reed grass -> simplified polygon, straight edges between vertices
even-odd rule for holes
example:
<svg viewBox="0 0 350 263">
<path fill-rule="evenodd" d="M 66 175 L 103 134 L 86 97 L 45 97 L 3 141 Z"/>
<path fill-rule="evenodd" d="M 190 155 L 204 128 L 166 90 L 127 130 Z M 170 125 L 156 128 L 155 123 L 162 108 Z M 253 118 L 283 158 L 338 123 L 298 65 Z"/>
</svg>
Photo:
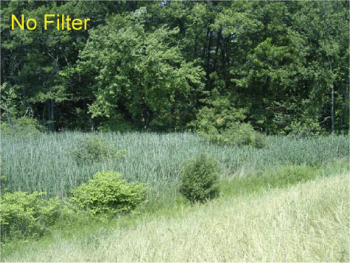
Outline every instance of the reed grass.
<svg viewBox="0 0 350 263">
<path fill-rule="evenodd" d="M 133 181 L 141 181 L 150 184 L 152 191 L 149 195 L 158 196 L 165 192 L 175 201 L 177 194 L 178 179 L 184 163 L 198 153 L 205 152 L 217 159 L 221 166 L 222 177 L 230 177 L 251 172 L 258 172 L 284 165 L 305 165 L 316 166 L 329 161 L 349 157 L 349 138 L 345 136 L 332 136 L 310 139 L 295 139 L 287 137 L 268 136 L 267 141 L 267 146 L 261 150 L 250 147 L 243 147 L 221 146 L 209 143 L 194 134 L 188 133 L 174 133 L 166 134 L 133 132 L 121 134 L 115 133 L 101 133 L 93 134 L 77 132 L 63 132 L 65 133 L 44 134 L 40 137 L 32 140 L 15 138 L 2 141 L 2 159 L 4 163 L 1 173 L 8 175 L 8 183 L 11 191 L 45 191 L 51 196 L 67 197 L 70 189 L 78 186 L 89 179 L 97 172 L 103 170 L 113 170 L 121 173 L 125 179 Z M 126 159 L 119 161 L 111 162 L 105 161 L 86 164 L 78 164 L 72 157 L 71 153 L 77 150 L 79 138 L 89 137 L 90 136 L 104 137 L 109 144 L 120 150 L 126 150 Z"/>
</svg>

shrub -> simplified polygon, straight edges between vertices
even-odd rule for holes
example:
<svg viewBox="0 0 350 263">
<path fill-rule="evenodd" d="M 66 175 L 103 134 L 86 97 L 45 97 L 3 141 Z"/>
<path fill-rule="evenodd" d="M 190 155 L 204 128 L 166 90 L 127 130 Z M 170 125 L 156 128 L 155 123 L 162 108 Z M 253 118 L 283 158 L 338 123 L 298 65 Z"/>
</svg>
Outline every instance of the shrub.
<svg viewBox="0 0 350 263">
<path fill-rule="evenodd" d="M 101 122 L 99 127 L 98 128 L 99 131 L 106 132 L 111 132 L 109 131 L 116 132 L 125 132 L 137 130 L 136 129 L 130 122 L 125 120 L 121 115 L 116 114 L 115 116 L 111 117 L 111 119 L 104 121 Z"/>
<path fill-rule="evenodd" d="M 6 193 L 1 196 L 1 213 L 0 217 L 1 233 L 2 242 L 16 238 L 33 237 L 37 237 L 41 236 L 45 233 L 46 227 L 54 224 L 58 218 L 59 212 L 59 201 L 56 199 L 41 199 L 40 197 L 47 193 L 41 192 L 35 192 L 31 194 L 24 192 L 15 192 L 13 193 Z"/>
<path fill-rule="evenodd" d="M 263 134 L 258 132 L 255 132 L 254 134 L 254 138 L 252 146 L 258 149 L 264 148 L 266 145 L 266 135 Z"/>
<path fill-rule="evenodd" d="M 5 138 L 8 137 L 32 138 L 36 138 L 41 136 L 41 130 L 43 130 L 43 127 L 39 125 L 39 124 L 38 120 L 32 118 L 26 117 L 21 117 L 21 118 L 14 120 L 10 123 L 11 122 L 5 122 L 1 124 L 1 136 Z"/>
<path fill-rule="evenodd" d="M 196 115 L 196 120 L 191 122 L 189 126 L 195 129 L 196 132 L 201 136 L 211 142 L 223 145 L 225 144 L 233 146 L 235 145 L 239 146 L 246 145 L 250 145 L 257 148 L 263 148 L 265 145 L 265 136 L 255 131 L 249 123 L 242 123 L 246 118 L 245 114 L 246 110 L 244 109 L 236 109 L 229 99 L 218 95 L 218 91 L 214 89 L 213 94 L 214 99 L 209 101 L 209 106 L 202 107 Z"/>
<path fill-rule="evenodd" d="M 191 160 L 185 165 L 181 181 L 180 191 L 186 198 L 192 202 L 203 202 L 210 198 L 214 198 L 219 192 L 218 179 L 219 181 L 219 170 L 218 165 L 215 159 L 209 157 L 205 154 L 200 154 Z"/>
<path fill-rule="evenodd" d="M 310 119 L 305 119 L 307 120 L 299 121 L 293 121 L 290 126 L 289 128 L 290 132 L 288 135 L 293 137 L 302 138 L 313 137 L 317 137 L 321 135 L 324 133 L 319 123 Z"/>
<path fill-rule="evenodd" d="M 116 161 L 121 159 L 125 157 L 126 152 L 123 150 L 118 151 L 112 146 L 108 145 L 104 138 L 92 137 L 86 138 L 78 139 L 78 149 L 72 152 L 72 156 L 78 163 L 91 162 L 98 162 L 103 160 L 112 161 L 110 160 Z"/>
<path fill-rule="evenodd" d="M 72 198 L 80 208 L 88 210 L 93 215 L 106 212 L 127 212 L 134 209 L 145 200 L 146 185 L 141 183 L 126 183 L 126 181 L 120 178 L 121 174 L 111 171 L 97 172 L 88 183 L 84 183 L 74 190 L 72 192 Z"/>
<path fill-rule="evenodd" d="M 265 147 L 266 136 L 260 133 L 255 131 L 251 125 L 247 123 L 237 123 L 226 129 L 225 130 L 219 131 L 214 128 L 210 130 L 210 131 L 206 133 L 203 132 L 199 132 L 199 136 L 200 135 L 211 142 L 223 145 L 225 144 L 233 146 L 238 146 L 249 145 L 259 149 Z"/>
<path fill-rule="evenodd" d="M 205 101 L 208 105 L 201 108 L 196 115 L 196 119 L 189 124 L 189 127 L 193 128 L 195 131 L 204 133 L 209 134 L 214 131 L 220 131 L 225 130 L 229 128 L 237 123 L 243 122 L 246 117 L 245 115 L 246 111 L 245 109 L 236 109 L 229 99 L 218 95 L 218 92 L 215 88 L 212 95 L 213 99 L 209 101 Z"/>
</svg>

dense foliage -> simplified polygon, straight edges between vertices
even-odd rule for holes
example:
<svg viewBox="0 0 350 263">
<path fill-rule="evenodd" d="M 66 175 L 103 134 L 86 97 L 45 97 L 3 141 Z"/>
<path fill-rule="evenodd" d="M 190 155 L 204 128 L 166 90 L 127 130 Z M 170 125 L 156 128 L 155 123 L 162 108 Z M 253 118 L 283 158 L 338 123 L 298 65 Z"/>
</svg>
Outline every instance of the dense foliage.
<svg viewBox="0 0 350 263">
<path fill-rule="evenodd" d="M 58 218 L 59 212 L 59 203 L 58 199 L 44 199 L 40 197 L 46 193 L 40 192 L 35 192 L 31 194 L 24 192 L 18 192 L 10 193 L 8 192 L 1 195 L 1 213 L 0 217 L 1 233 L 1 241 L 4 242 L 11 239 L 29 237 L 39 237 L 45 233 L 46 228 L 54 224 Z"/>
<path fill-rule="evenodd" d="M 263 148 L 265 145 L 265 136 L 262 134 L 254 130 L 252 126 L 248 123 L 242 123 L 245 117 L 244 110 L 238 110 L 233 107 L 232 106 L 227 98 L 216 98 L 211 104 L 212 107 L 202 107 L 196 116 L 196 120 L 191 122 L 189 126 L 194 128 L 197 133 L 209 141 L 222 145 L 239 146 L 246 145 L 250 145 L 256 148 Z"/>
<path fill-rule="evenodd" d="M 112 161 L 117 162 L 125 156 L 125 150 L 118 150 L 111 145 L 108 144 L 104 138 L 92 137 L 87 138 L 81 138 L 77 140 L 77 146 L 78 146 L 76 150 L 72 151 L 72 156 L 78 164 L 93 162 L 98 162 L 104 160 L 110 162 Z"/>
<path fill-rule="evenodd" d="M 141 202 L 145 200 L 145 192 L 147 188 L 145 184 L 128 183 L 124 180 L 120 178 L 121 174 L 110 171 L 97 172 L 90 181 L 81 185 L 72 191 L 73 195 L 72 198 L 82 209 L 86 209 L 92 215 L 109 212 L 114 213 L 119 212 L 128 212 L 136 208 Z"/>
<path fill-rule="evenodd" d="M 1 133 L 1 137 L 2 139 L 15 138 L 22 138 L 33 139 L 41 136 L 41 130 L 44 130 L 44 126 L 43 128 L 39 123 L 38 120 L 24 116 L 17 119 L 12 119 L 11 121 L 2 123 L 0 125 Z"/>
<path fill-rule="evenodd" d="M 11 192 L 4 188 L 1 189 L 2 193 L 0 198 L 1 204 L 0 224 L 1 228 L 1 242 L 5 243 L 11 240 L 33 238 L 37 238 L 47 233 L 47 229 L 58 222 L 69 222 L 69 220 L 78 220 L 74 214 L 80 213 L 79 215 L 83 217 L 109 213 L 109 214 L 124 213 L 134 210 L 138 206 L 145 200 L 146 185 L 141 183 L 126 183 L 126 181 L 120 178 L 121 174 L 110 171 L 97 172 L 90 181 L 81 185 L 75 189 L 71 189 L 72 195 L 68 202 L 64 202 L 58 198 L 43 198 L 46 193 L 36 191 L 30 194 L 21 191 Z"/>
<path fill-rule="evenodd" d="M 227 2 L 163 1 L 145 2 L 123 1 L 6 1 L 1 4 L 1 84 L 1 120 L 7 122 L 10 128 L 15 119 L 24 116 L 35 118 L 52 131 L 67 129 L 96 130 L 128 130 L 132 129 L 171 130 L 187 129 L 189 123 L 199 120 L 204 111 L 211 111 L 219 98 L 229 105 L 227 114 L 239 115 L 235 121 L 250 123 L 255 130 L 271 134 L 313 135 L 326 131 L 347 131 L 349 124 L 349 80 L 348 76 L 349 46 L 349 1 L 231 1 Z M 88 30 L 42 30 L 44 14 L 68 14 L 75 18 L 91 18 Z M 33 31 L 16 29 L 11 31 L 11 14 L 37 19 L 38 27 Z M 227 120 L 219 119 L 220 125 L 226 125 Z"/>
<path fill-rule="evenodd" d="M 213 198 L 219 194 L 219 169 L 218 164 L 216 160 L 210 157 L 205 154 L 201 154 L 196 156 L 185 164 L 184 170 L 181 179 L 180 193 L 182 193 L 186 198 L 192 202 L 203 202 L 209 199 Z"/>
</svg>

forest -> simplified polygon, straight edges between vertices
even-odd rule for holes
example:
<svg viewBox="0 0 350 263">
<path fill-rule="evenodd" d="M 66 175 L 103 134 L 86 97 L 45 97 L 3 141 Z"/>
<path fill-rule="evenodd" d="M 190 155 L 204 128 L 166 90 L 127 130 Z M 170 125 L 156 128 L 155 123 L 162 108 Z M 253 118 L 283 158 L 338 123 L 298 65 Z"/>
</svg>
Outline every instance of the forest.
<svg viewBox="0 0 350 263">
<path fill-rule="evenodd" d="M 1 121 L 10 125 L 23 116 L 35 119 L 45 130 L 53 131 L 74 130 L 89 131 L 102 130 L 123 131 L 127 130 L 170 131 L 198 130 L 198 123 L 205 119 L 211 122 L 220 120 L 250 123 L 255 130 L 268 134 L 313 133 L 343 132 L 349 129 L 349 1 L 229 1 L 225 2 L 209 1 L 44 1 L 5 1 L 1 7 Z M 48 24 L 52 29 L 44 30 L 44 14 L 62 14 L 82 20 L 90 18 L 86 30 L 55 30 L 54 24 Z M 11 15 L 34 19 L 38 22 L 35 30 L 22 30 L 18 27 L 11 29 Z"/>
</svg>

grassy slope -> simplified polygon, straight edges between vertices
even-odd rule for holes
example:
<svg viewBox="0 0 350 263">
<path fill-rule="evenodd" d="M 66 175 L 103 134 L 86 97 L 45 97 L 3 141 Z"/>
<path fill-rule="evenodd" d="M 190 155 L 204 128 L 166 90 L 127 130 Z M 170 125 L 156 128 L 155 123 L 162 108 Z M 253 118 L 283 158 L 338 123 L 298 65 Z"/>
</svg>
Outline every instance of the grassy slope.
<svg viewBox="0 0 350 263">
<path fill-rule="evenodd" d="M 166 261 L 320 261 L 349 261 L 349 179 L 348 174 L 319 178 L 305 183 L 282 189 L 272 189 L 254 194 L 234 196 L 227 196 L 209 203 L 192 207 L 186 206 L 169 216 L 165 215 L 149 216 L 139 221 L 136 225 L 125 228 L 109 228 L 84 237 L 80 236 L 74 236 L 68 239 L 56 236 L 53 242 L 41 246 L 41 241 L 26 245 L 19 251 L 2 260 L 9 261 Z"/>
<path fill-rule="evenodd" d="M 79 220 L 67 219 L 48 231 L 53 233 L 37 241 L 30 240 L 27 244 L 13 242 L 2 246 L 1 260 L 20 261 L 89 261 L 104 260 L 108 261 L 167 260 L 190 261 L 217 260 L 230 260 L 231 253 L 221 252 L 219 239 L 227 239 L 225 228 L 214 237 L 205 237 L 206 241 L 216 252 L 211 254 L 212 258 L 198 258 L 194 241 L 201 236 L 190 227 L 196 225 L 197 218 L 214 222 L 226 219 L 215 218 L 215 213 L 220 216 L 220 211 L 213 209 L 216 204 L 221 210 L 234 209 L 241 212 L 241 204 L 266 199 L 285 191 L 286 187 L 302 182 L 337 174 L 343 174 L 349 171 L 349 161 L 343 158 L 349 155 L 348 136 L 333 136 L 307 140 L 295 140 L 284 137 L 268 137 L 268 147 L 261 150 L 245 147 L 240 148 L 211 145 L 201 141 L 199 137 L 189 134 L 170 134 L 134 133 L 119 135 L 110 133 L 97 135 L 104 137 L 119 149 L 127 149 L 127 158 L 121 163 L 99 163 L 95 165 L 77 166 L 71 158 L 69 153 L 76 147 L 74 139 L 88 135 L 79 133 L 44 135 L 39 140 L 6 142 L 3 146 L 5 165 L 3 170 L 9 175 L 11 188 L 18 190 L 43 190 L 52 195 L 65 196 L 68 188 L 73 187 L 86 180 L 95 172 L 102 169 L 111 169 L 123 172 L 124 176 L 129 179 L 149 182 L 153 189 L 148 197 L 150 201 L 140 215 L 131 215 L 106 222 L 90 222 L 88 218 Z M 183 162 L 196 153 L 206 151 L 221 162 L 223 174 L 221 199 L 201 207 L 191 208 L 188 204 L 177 192 L 177 178 Z M 155 244 L 153 249 L 148 246 L 149 252 L 141 249 L 142 242 L 151 246 L 144 231 L 153 232 L 159 225 L 173 231 L 184 229 L 172 237 L 168 244 L 169 248 L 164 247 L 165 243 Z M 241 237 L 237 243 L 228 243 L 233 249 L 243 249 L 238 246 L 241 240 L 246 246 L 246 250 L 252 249 L 250 242 Z M 133 242 L 139 242 L 140 251 L 135 251 L 127 247 L 128 236 L 132 237 Z M 312 240 L 312 236 L 306 236 L 304 242 L 313 242 L 315 246 L 322 244 L 318 240 Z M 162 248 L 159 253 L 164 255 L 150 254 L 158 248 Z M 182 248 L 178 243 L 182 240 L 187 240 L 188 246 L 184 243 Z M 175 258 L 175 253 L 184 254 L 183 258 Z M 249 228 L 249 232 L 243 235 L 254 235 L 254 231 Z M 243 257 L 237 259 L 233 256 L 231 260 L 250 260 Z M 316 215 L 314 221 L 321 220 L 320 211 L 317 219 Z M 336 254 L 333 261 L 342 260 Z M 238 219 L 232 214 L 232 223 Z M 185 225 L 180 226 L 176 225 L 179 220 Z M 345 259 L 348 252 L 340 254 Z M 187 237 L 180 236 L 187 231 Z M 209 247 L 200 250 L 211 251 Z M 168 221 L 175 224 L 166 226 Z M 221 230 L 214 225 L 210 228 Z M 142 250 L 146 257 L 142 258 Z M 136 234 L 142 235 L 135 239 Z M 190 233 L 194 234 L 192 241 Z M 116 244 L 119 248 L 114 251 Z M 264 219 L 264 214 L 259 215 Z M 189 255 L 188 248 L 192 251 Z M 285 258 L 290 261 L 294 259 Z"/>
</svg>

